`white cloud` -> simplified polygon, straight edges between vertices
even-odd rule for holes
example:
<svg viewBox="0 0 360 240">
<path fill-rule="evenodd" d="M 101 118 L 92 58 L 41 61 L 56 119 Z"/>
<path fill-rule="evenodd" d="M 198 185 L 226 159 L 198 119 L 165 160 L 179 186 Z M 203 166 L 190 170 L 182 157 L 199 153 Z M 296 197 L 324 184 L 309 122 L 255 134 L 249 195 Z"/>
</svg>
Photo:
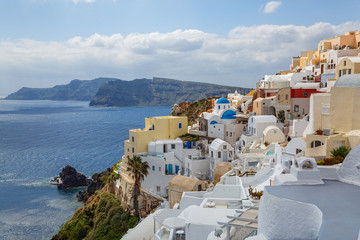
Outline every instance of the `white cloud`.
<svg viewBox="0 0 360 240">
<path fill-rule="evenodd" d="M 240 26 L 231 30 L 227 36 L 223 37 L 198 30 L 180 30 L 164 33 L 155 32 L 151 33 L 135 33 L 124 36 L 120 34 L 106 35 L 94 34 L 86 38 L 76 37 L 64 42 L 45 42 L 26 39 L 0 42 L 0 84 L 1 94 L 12 92 L 23 86 L 36 87 L 48 87 L 58 84 L 64 84 L 75 78 L 84 79 L 92 79 L 100 76 L 115 77 L 123 79 L 129 79 L 158 76 L 239 86 L 254 87 L 256 82 L 265 74 L 275 74 L 280 68 L 284 69 L 289 66 L 292 57 L 298 55 L 300 51 L 305 50 L 315 49 L 320 40 L 342 34 L 346 31 L 358 29 L 360 22 L 348 22 L 338 25 L 320 22 L 309 26 L 277 25 Z"/>
<path fill-rule="evenodd" d="M 71 0 L 76 4 L 80 2 L 90 3 L 94 3 L 96 1 L 94 0 Z"/>
<path fill-rule="evenodd" d="M 281 5 L 281 1 L 269 1 L 271 2 L 267 2 L 264 8 L 264 13 L 274 13 Z"/>
</svg>

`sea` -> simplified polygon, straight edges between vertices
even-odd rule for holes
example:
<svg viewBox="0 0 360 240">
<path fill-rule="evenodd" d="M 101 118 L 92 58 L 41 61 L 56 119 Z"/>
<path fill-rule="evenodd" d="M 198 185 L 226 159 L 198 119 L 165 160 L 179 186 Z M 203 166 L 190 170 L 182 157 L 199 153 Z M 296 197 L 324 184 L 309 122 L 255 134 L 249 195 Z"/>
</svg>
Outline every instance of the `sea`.
<svg viewBox="0 0 360 240">
<path fill-rule="evenodd" d="M 49 184 L 50 179 L 59 174 L 66 165 L 74 166 L 77 171 L 89 176 L 102 171 L 118 162 L 123 154 L 123 141 L 128 138 L 128 129 L 143 128 L 145 117 L 170 115 L 171 106 L 147 107 L 123 107 L 115 108 L 89 107 L 88 102 L 70 101 L 32 101 L 0 100 L 0 240 L 48 239 L 59 230 L 60 226 L 71 217 L 76 209 L 83 205 L 76 200 L 77 190 L 58 190 L 57 187 Z"/>
</svg>

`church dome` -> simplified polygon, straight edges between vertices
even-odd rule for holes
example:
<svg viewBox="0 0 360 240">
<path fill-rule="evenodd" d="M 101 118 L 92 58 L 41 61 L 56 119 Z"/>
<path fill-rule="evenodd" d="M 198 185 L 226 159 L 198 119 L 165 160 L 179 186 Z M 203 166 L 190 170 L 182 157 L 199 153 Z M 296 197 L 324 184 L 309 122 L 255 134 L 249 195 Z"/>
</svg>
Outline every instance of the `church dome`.
<svg viewBox="0 0 360 240">
<path fill-rule="evenodd" d="M 236 112 L 232 110 L 228 110 L 224 112 L 221 118 L 222 119 L 235 119 Z"/>
<path fill-rule="evenodd" d="M 216 101 L 216 104 L 229 104 L 230 102 L 227 98 L 223 97 L 219 99 Z"/>
<path fill-rule="evenodd" d="M 360 87 L 360 74 L 347 74 L 342 76 L 336 80 L 334 87 Z"/>
</svg>

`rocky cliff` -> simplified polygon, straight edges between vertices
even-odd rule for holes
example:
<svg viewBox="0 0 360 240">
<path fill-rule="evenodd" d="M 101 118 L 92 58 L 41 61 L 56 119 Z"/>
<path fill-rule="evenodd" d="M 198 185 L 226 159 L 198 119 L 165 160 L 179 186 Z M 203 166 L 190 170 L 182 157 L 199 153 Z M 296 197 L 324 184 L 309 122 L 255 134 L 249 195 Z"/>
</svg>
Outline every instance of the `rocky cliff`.
<svg viewBox="0 0 360 240">
<path fill-rule="evenodd" d="M 120 107 L 125 106 L 149 106 L 170 105 L 181 102 L 189 101 L 193 101 L 212 96 L 220 96 L 225 95 L 236 90 L 240 93 L 248 93 L 251 89 L 218 85 L 205 83 L 184 81 L 162 78 L 155 78 L 151 79 L 136 79 L 132 81 L 126 81 L 120 80 L 110 81 L 102 86 L 91 101 L 89 106 L 105 106 L 109 107 L 114 106 Z"/>
<path fill-rule="evenodd" d="M 24 87 L 16 92 L 9 95 L 4 99 L 9 100 L 67 100 L 86 101 L 90 101 L 95 95 L 101 86 L 110 81 L 116 79 L 110 78 L 99 78 L 92 80 L 72 80 L 69 84 L 65 85 L 58 85 L 52 88 L 30 88 Z"/>
</svg>

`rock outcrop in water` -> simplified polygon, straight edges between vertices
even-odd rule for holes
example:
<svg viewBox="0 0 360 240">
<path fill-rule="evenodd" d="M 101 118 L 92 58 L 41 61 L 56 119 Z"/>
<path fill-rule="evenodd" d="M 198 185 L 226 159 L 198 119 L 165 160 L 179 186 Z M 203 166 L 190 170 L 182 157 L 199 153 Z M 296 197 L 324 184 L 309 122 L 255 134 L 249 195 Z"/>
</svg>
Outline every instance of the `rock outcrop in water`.
<svg viewBox="0 0 360 240">
<path fill-rule="evenodd" d="M 109 177 L 113 171 L 109 168 L 105 171 L 100 173 L 95 173 L 92 177 L 91 183 L 88 186 L 86 190 L 82 191 L 79 192 L 76 196 L 78 200 L 78 201 L 85 202 L 89 199 L 89 197 L 95 193 L 95 191 L 96 191 L 104 187 Z"/>
<path fill-rule="evenodd" d="M 71 189 L 73 188 L 86 186 L 90 185 L 92 181 L 84 175 L 80 173 L 77 172 L 76 169 L 68 165 L 66 167 L 62 169 L 62 171 L 59 175 L 59 176 L 54 178 L 50 183 L 58 186 L 58 189 Z"/>
</svg>

